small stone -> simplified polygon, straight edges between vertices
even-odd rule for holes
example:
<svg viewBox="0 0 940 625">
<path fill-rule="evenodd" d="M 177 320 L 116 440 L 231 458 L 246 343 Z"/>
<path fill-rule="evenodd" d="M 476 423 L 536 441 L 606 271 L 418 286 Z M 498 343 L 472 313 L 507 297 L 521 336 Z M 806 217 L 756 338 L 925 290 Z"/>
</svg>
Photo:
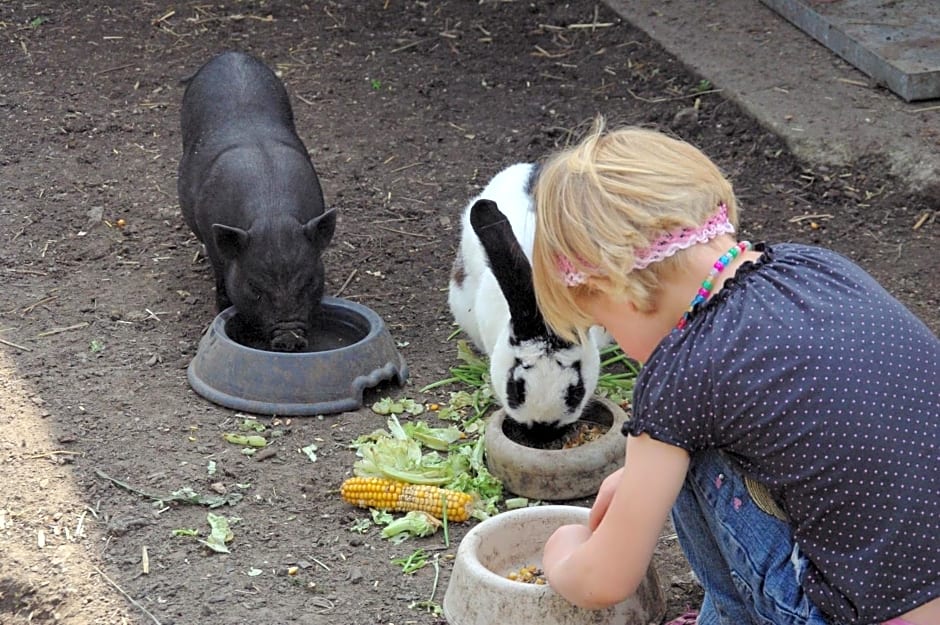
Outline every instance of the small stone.
<svg viewBox="0 0 940 625">
<path fill-rule="evenodd" d="M 358 567 L 354 567 L 356 568 L 351 569 L 349 575 L 348 580 L 350 584 L 358 584 L 362 582 L 364 578 L 362 571 Z"/>
</svg>

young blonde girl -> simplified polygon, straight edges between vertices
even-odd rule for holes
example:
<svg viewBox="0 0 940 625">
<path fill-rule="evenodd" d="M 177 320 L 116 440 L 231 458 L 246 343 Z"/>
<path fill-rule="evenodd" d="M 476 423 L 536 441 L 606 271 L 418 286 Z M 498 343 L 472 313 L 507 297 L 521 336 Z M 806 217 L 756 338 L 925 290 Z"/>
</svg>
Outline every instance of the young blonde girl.
<svg viewBox="0 0 940 625">
<path fill-rule="evenodd" d="M 731 184 L 699 149 L 654 131 L 630 127 L 606 132 L 601 119 L 581 143 L 544 163 L 535 190 L 538 217 L 533 262 L 536 293 L 547 323 L 562 336 L 574 340 L 593 324 L 604 325 L 627 354 L 644 364 L 635 389 L 632 418 L 626 426 L 626 465 L 603 482 L 586 526 L 561 526 L 545 544 L 543 565 L 550 584 L 571 602 L 590 609 L 611 605 L 632 594 L 643 579 L 669 513 L 683 549 L 705 592 L 700 610 L 673 622 L 698 624 L 939 625 L 940 614 L 940 340 L 858 266 L 830 250 L 795 244 L 754 244 L 736 239 L 738 208 Z"/>
</svg>

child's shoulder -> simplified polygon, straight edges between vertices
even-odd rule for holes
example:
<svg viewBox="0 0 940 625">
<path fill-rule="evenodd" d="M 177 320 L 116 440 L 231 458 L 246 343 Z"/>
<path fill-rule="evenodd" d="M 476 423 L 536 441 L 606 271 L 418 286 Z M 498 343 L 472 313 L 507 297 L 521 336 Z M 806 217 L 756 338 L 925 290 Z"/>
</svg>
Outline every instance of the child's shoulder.
<svg viewBox="0 0 940 625">
<path fill-rule="evenodd" d="M 756 249 L 764 251 L 761 258 L 757 263 L 758 274 L 767 276 L 774 280 L 781 279 L 786 280 L 791 279 L 804 287 L 816 286 L 828 289 L 836 285 L 841 285 L 840 291 L 847 287 L 851 290 L 859 290 L 867 292 L 874 290 L 881 294 L 882 288 L 875 278 L 856 262 L 843 254 L 829 248 L 799 243 L 784 242 L 771 244 L 757 244 Z"/>
</svg>

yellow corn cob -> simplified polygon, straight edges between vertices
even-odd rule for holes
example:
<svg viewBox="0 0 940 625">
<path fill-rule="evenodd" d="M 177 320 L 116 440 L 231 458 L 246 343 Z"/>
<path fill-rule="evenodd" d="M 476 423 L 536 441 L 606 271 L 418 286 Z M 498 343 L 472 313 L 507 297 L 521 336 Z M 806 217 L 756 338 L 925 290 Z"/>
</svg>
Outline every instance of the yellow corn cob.
<svg viewBox="0 0 940 625">
<path fill-rule="evenodd" d="M 474 507 L 474 498 L 470 494 L 429 485 L 418 485 L 377 477 L 361 477 L 357 476 L 346 479 L 341 486 L 341 496 L 346 502 L 356 506 L 403 512 L 415 510 L 423 511 L 439 519 L 443 518 L 443 506 L 446 499 L 448 521 L 460 522 L 468 520 Z"/>
</svg>

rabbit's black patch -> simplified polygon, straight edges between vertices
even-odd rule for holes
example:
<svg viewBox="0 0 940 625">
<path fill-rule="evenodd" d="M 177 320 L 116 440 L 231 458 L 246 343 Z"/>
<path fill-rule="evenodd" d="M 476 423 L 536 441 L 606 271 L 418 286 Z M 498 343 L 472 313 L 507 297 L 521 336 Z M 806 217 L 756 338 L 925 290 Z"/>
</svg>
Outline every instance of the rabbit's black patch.
<svg viewBox="0 0 940 625">
<path fill-rule="evenodd" d="M 544 320 L 538 308 L 532 278 L 532 270 L 525 253 L 516 238 L 509 221 L 492 200 L 481 199 L 476 201 L 470 210 L 470 223 L 484 250 L 491 270 L 505 298 L 510 311 L 510 321 L 514 337 L 520 341 L 541 337 L 546 333 Z"/>
<path fill-rule="evenodd" d="M 577 382 L 568 386 L 565 396 L 565 405 L 570 412 L 574 412 L 581 404 L 585 396 L 586 392 L 583 377 L 581 374 L 581 361 L 576 361 L 569 367 L 577 373 Z"/>
<path fill-rule="evenodd" d="M 541 170 L 541 164 L 534 164 L 531 169 L 531 171 L 525 183 L 524 190 L 526 194 L 531 197 L 532 195 Z M 535 212 L 535 205 L 533 201 L 528 207 L 530 212 Z"/>
<path fill-rule="evenodd" d="M 516 409 L 525 404 L 526 396 L 526 383 L 524 377 L 519 373 L 527 368 L 525 364 L 520 359 L 516 358 L 513 366 L 509 374 L 506 384 L 506 401 L 510 409 Z"/>
<path fill-rule="evenodd" d="M 559 439 L 564 427 L 559 421 L 543 422 L 521 423 L 515 420 L 507 413 L 504 422 L 504 431 L 510 439 L 517 441 L 524 441 L 527 447 L 545 448 L 550 443 Z"/>
</svg>

